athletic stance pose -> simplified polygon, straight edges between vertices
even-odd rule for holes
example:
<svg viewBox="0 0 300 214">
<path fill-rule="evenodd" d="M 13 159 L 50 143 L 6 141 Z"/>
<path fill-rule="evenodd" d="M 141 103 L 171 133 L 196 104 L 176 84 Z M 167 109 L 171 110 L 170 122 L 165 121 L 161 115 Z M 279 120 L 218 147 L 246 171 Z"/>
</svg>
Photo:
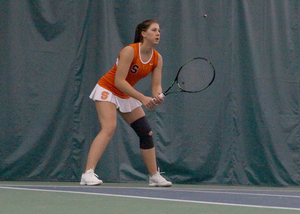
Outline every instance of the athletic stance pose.
<svg viewBox="0 0 300 214">
<path fill-rule="evenodd" d="M 90 96 L 95 102 L 96 107 L 101 127 L 101 130 L 92 143 L 87 159 L 86 171 L 82 175 L 80 185 L 99 185 L 103 183 L 94 172 L 96 166 L 113 135 L 117 124 L 117 111 L 126 122 L 131 126 L 138 136 L 140 141 L 140 150 L 145 164 L 149 174 L 149 186 L 171 186 L 172 184 L 160 175 L 157 167 L 155 149 L 152 138 L 152 133 L 151 128 L 143 110 L 142 105 L 149 111 L 154 110 L 155 106 L 161 104 L 164 100 L 157 95 L 162 93 L 161 81 L 162 65 L 163 64 L 161 55 L 153 47 L 158 44 L 160 39 L 160 31 L 159 24 L 154 20 L 146 20 L 138 25 L 136 28 L 134 43 L 124 47 L 120 52 L 115 64 L 112 69 L 99 80 Z M 151 74 L 151 82 L 153 98 L 146 96 L 134 89 L 134 85 L 141 79 Z"/>
</svg>

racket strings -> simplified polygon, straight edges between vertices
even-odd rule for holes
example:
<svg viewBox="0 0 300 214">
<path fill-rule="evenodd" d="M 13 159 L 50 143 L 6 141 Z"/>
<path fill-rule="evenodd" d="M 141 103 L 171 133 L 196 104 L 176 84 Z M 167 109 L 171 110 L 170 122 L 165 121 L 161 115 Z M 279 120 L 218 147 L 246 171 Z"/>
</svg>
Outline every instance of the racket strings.
<svg viewBox="0 0 300 214">
<path fill-rule="evenodd" d="M 207 61 L 202 59 L 195 59 L 183 66 L 178 76 L 178 84 L 180 88 L 186 91 L 194 92 L 196 91 L 200 91 L 204 89 L 209 86 L 212 81 L 214 77 L 214 69 L 211 64 Z"/>
</svg>

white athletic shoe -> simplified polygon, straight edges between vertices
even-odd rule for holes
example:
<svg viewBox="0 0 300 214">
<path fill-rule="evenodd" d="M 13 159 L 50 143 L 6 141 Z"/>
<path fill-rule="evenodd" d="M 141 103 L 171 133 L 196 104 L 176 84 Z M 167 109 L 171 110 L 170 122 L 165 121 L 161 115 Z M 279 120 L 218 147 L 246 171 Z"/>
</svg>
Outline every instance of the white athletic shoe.
<svg viewBox="0 0 300 214">
<path fill-rule="evenodd" d="M 96 185 L 100 185 L 104 182 L 103 181 L 98 179 L 98 175 L 94 173 L 93 169 L 91 169 L 86 172 L 87 173 L 82 174 L 81 179 L 80 185 L 86 185 L 91 186 Z"/>
<path fill-rule="evenodd" d="M 163 177 L 161 176 L 159 170 L 157 173 L 152 176 L 149 176 L 149 186 L 154 187 L 168 187 L 172 186 L 172 183 L 168 181 Z"/>
</svg>

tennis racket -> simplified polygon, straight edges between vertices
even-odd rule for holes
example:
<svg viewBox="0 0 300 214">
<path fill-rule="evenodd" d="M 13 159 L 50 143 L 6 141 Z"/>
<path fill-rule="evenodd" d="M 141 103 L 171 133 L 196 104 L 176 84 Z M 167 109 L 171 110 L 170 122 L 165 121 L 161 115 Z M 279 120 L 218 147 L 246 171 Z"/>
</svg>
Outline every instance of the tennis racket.
<svg viewBox="0 0 300 214">
<path fill-rule="evenodd" d="M 200 57 L 196 57 L 191 59 L 186 62 L 180 67 L 176 76 L 173 82 L 167 90 L 163 93 L 159 95 L 159 96 L 163 98 L 167 95 L 174 93 L 186 92 L 187 93 L 195 93 L 200 92 L 208 88 L 213 82 L 215 78 L 215 69 L 212 63 L 208 60 L 204 58 Z M 170 90 L 175 84 L 176 82 L 179 89 L 174 91 L 175 90 L 171 91 Z"/>
</svg>

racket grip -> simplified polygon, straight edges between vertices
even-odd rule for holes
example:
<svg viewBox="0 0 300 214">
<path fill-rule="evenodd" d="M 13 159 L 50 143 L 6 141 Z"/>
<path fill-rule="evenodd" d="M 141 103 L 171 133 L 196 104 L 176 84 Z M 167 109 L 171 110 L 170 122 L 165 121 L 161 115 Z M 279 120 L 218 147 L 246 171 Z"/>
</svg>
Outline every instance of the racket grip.
<svg viewBox="0 0 300 214">
<path fill-rule="evenodd" d="M 166 96 L 162 93 L 160 94 L 159 95 L 160 98 L 164 98 Z"/>
</svg>

